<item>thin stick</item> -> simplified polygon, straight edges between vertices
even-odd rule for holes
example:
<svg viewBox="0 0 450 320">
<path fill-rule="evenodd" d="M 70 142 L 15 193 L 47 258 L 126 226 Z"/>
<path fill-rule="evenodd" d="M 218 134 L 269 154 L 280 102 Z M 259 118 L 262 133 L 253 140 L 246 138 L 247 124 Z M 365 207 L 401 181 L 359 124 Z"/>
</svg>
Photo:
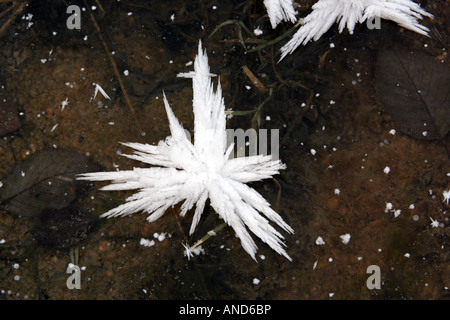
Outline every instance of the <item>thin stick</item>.
<svg viewBox="0 0 450 320">
<path fill-rule="evenodd" d="M 191 251 L 203 243 L 212 236 L 215 236 L 217 232 L 218 232 L 224 228 L 227 224 L 228 223 L 223 223 L 211 230 L 207 232 L 207 234 L 199 240 L 191 247 L 189 248 L 190 250 Z"/>
<path fill-rule="evenodd" d="M 5 15 L 11 11 L 14 7 L 14 5 L 12 5 L 7 8 L 7 9 L 0 13 L 0 19 Z"/>
<path fill-rule="evenodd" d="M 97 4 L 102 14 L 106 13 L 105 12 L 103 8 L 103 7 L 99 1 L 100 0 L 95 0 L 95 1 Z"/>
<path fill-rule="evenodd" d="M 253 73 L 245 64 L 243 67 L 242 67 L 245 74 L 251 81 L 254 86 L 262 93 L 267 93 L 268 91 L 268 90 L 262 83 Z"/>
<path fill-rule="evenodd" d="M 26 6 L 28 6 L 29 2 L 30 1 L 26 1 L 21 4 L 18 7 L 12 14 L 8 20 L 0 29 L 0 37 L 2 37 L 5 32 L 11 25 L 14 22 L 18 15 L 19 16 Z"/>
<path fill-rule="evenodd" d="M 278 211 L 281 198 L 281 186 L 279 182 L 274 178 L 273 179 L 273 180 L 276 184 L 278 187 L 277 198 L 275 207 L 275 211 L 279 212 Z"/>
<path fill-rule="evenodd" d="M 140 124 L 137 119 L 135 111 L 132 105 L 127 92 L 123 83 L 119 72 L 110 50 L 103 37 L 99 26 L 86 0 L 84 0 L 85 5 L 88 9 L 91 19 L 97 32 L 97 34 L 107 54 L 111 64 L 113 68 L 113 70 L 118 81 L 124 96 L 127 105 L 136 121 L 137 124 L 141 132 Z"/>
</svg>

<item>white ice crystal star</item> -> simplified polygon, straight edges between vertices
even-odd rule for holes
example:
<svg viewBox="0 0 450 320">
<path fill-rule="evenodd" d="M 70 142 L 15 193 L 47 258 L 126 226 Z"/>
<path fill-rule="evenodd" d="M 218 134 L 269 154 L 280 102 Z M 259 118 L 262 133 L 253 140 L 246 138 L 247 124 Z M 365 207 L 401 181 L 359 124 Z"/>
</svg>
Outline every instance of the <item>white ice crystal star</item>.
<svg viewBox="0 0 450 320">
<path fill-rule="evenodd" d="M 270 156 L 260 155 L 228 159 L 234 147 L 226 148 L 226 120 L 225 107 L 219 82 L 215 93 L 212 85 L 207 55 L 202 49 L 200 41 L 194 65 L 194 71 L 178 75 L 193 78 L 193 103 L 195 140 L 193 145 L 187 138 L 183 128 L 173 113 L 164 94 L 164 102 L 169 122 L 171 135 L 156 146 L 138 143 L 123 143 L 135 150 L 134 154 L 123 156 L 151 165 L 160 167 L 140 168 L 124 171 L 87 173 L 78 177 L 83 180 L 100 181 L 111 180 L 112 184 L 105 186 L 101 190 L 130 190 L 139 189 L 137 193 L 127 198 L 127 202 L 103 214 L 102 217 L 124 216 L 141 211 L 149 214 L 147 219 L 150 223 L 161 217 L 168 208 L 182 201 L 180 216 L 184 216 L 188 210 L 196 206 L 190 230 L 191 235 L 197 226 L 208 198 L 212 207 L 225 222 L 232 227 L 239 238 L 244 249 L 256 260 L 255 255 L 257 247 L 249 233 L 247 228 L 278 253 L 291 260 L 283 248 L 283 236 L 270 224 L 269 220 L 277 224 L 287 232 L 293 233 L 293 229 L 271 208 L 269 203 L 255 190 L 246 185 L 247 182 L 257 181 L 271 177 L 286 167 L 278 160 L 274 161 Z"/>
<path fill-rule="evenodd" d="M 356 23 L 361 23 L 374 17 L 378 17 L 384 19 L 393 21 L 405 28 L 427 36 L 429 29 L 417 21 L 425 16 L 432 17 L 434 16 L 424 10 L 417 4 L 409 0 L 320 0 L 312 6 L 313 11 L 301 21 L 302 25 L 292 38 L 281 50 L 281 60 L 287 55 L 293 52 L 298 46 L 306 44 L 312 39 L 316 41 L 325 33 L 328 31 L 335 22 L 339 22 L 339 30 L 340 34 L 346 26 L 351 35 L 354 30 Z"/>
</svg>

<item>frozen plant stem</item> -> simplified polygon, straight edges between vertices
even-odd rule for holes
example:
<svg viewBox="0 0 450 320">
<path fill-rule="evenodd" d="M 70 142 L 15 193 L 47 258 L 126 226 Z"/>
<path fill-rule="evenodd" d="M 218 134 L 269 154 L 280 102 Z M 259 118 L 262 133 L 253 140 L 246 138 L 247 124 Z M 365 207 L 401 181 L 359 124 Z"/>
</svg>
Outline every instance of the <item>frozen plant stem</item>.
<svg viewBox="0 0 450 320">
<path fill-rule="evenodd" d="M 113 68 L 114 73 L 118 81 L 122 91 L 126 103 L 135 120 L 137 125 L 140 132 L 142 132 L 141 128 L 140 123 L 137 118 L 134 108 L 130 100 L 126 89 L 124 85 L 116 64 L 110 50 L 103 37 L 99 26 L 86 0 L 84 0 L 85 5 L 89 12 L 92 21 L 97 32 L 97 34 L 102 44 L 111 64 Z"/>
<path fill-rule="evenodd" d="M 191 247 L 189 247 L 190 252 L 191 251 L 202 244 L 212 236 L 214 236 L 228 224 L 225 223 L 223 223 L 221 224 L 215 228 L 207 232 L 207 234 L 199 240 Z"/>
</svg>

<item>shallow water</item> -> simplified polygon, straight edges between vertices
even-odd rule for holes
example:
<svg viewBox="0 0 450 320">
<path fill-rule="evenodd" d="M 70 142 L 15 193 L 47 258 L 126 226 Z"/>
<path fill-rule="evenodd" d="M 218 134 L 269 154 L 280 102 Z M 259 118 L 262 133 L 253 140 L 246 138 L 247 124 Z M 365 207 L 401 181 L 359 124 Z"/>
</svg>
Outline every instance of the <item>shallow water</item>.
<svg viewBox="0 0 450 320">
<path fill-rule="evenodd" d="M 443 143 L 449 143 L 448 135 L 443 141 L 416 140 L 402 133 L 377 99 L 374 84 L 374 70 L 378 51 L 395 46 L 427 53 L 448 63 L 442 42 L 435 37 L 426 38 L 384 22 L 380 30 L 367 30 L 363 25 L 352 35 L 338 33 L 336 26 L 318 41 L 301 48 L 278 64 L 276 55 L 281 43 L 247 55 L 238 40 L 238 29 L 235 24 L 226 25 L 209 37 L 219 24 L 231 19 L 240 20 L 252 31 L 259 26 L 264 33 L 261 38 L 270 40 L 288 30 L 289 24 L 272 30 L 261 5 L 238 1 L 211 2 L 205 7 L 186 0 L 174 10 L 171 1 L 148 6 L 146 0 L 104 4 L 92 12 L 101 31 L 100 37 L 88 11 L 82 11 L 81 30 L 66 29 L 66 5 L 46 3 L 28 7 L 0 39 L 0 81 L 2 96 L 17 109 L 21 127 L 0 139 L 0 180 L 3 184 L 14 169 L 33 155 L 48 149 L 67 150 L 81 154 L 104 170 L 129 169 L 140 164 L 119 155 L 130 151 L 118 142 L 156 143 L 170 134 L 162 99 L 163 89 L 179 121 L 192 133 L 193 125 L 191 81 L 175 77 L 177 73 L 191 70 L 199 38 L 208 53 L 212 72 L 219 75 L 227 108 L 237 111 L 258 110 L 248 115 L 234 115 L 227 123 L 228 128 L 280 129 L 280 158 L 288 167 L 274 179 L 252 184 L 296 231 L 293 235 L 284 233 L 287 253 L 293 258 L 292 263 L 258 240 L 258 264 L 245 253 L 231 228 L 225 228 L 202 244 L 204 252 L 188 261 L 184 255 L 182 243 L 193 244 L 221 223 L 212 209 L 207 207 L 195 235 L 188 236 L 192 213 L 183 218 L 178 215 L 179 206 L 169 210 L 157 221 L 150 224 L 142 214 L 113 219 L 98 219 L 99 215 L 123 202 L 130 193 L 97 191 L 104 184 L 96 183 L 76 190 L 74 203 L 90 214 L 91 227 L 71 243 L 78 247 L 81 289 L 69 289 L 66 285 L 71 247 L 43 246 L 34 239 L 33 232 L 42 222 L 39 216 L 13 213 L 0 208 L 0 299 L 440 299 L 450 297 L 448 204 L 443 201 L 442 192 L 450 187 L 450 164 Z M 434 27 L 448 35 L 448 4 L 430 1 L 426 9 L 436 15 Z M 370 266 L 379 266 L 380 289 L 370 288 L 366 281 L 371 277 Z M 55 223 L 52 236 L 59 240 L 58 233 L 77 224 Z M 254 85 L 242 66 L 247 67 L 267 90 Z M 95 91 L 95 84 L 99 84 L 112 100 Z M 350 234 L 348 244 L 340 237 Z M 431 225 L 433 220 L 440 222 L 436 228 Z"/>
</svg>

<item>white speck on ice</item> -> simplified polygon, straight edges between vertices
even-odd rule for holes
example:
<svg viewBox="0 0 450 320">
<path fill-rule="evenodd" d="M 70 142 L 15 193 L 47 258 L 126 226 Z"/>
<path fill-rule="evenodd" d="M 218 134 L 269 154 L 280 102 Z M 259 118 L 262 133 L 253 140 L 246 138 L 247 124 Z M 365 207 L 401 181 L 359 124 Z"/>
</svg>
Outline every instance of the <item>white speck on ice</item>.
<svg viewBox="0 0 450 320">
<path fill-rule="evenodd" d="M 253 279 L 253 284 L 256 285 L 258 285 L 260 282 L 260 280 L 256 278 Z"/>
<path fill-rule="evenodd" d="M 63 111 L 65 107 L 69 102 L 68 103 L 68 98 L 65 99 L 65 100 L 61 102 L 61 111 Z"/>
<path fill-rule="evenodd" d="M 265 256 L 263 255 L 261 255 L 259 256 L 261 260 L 265 260 Z"/>
<path fill-rule="evenodd" d="M 141 238 L 140 243 L 140 245 L 147 247 L 151 247 L 155 245 L 155 241 L 154 240 L 150 240 L 143 238 Z"/>
<path fill-rule="evenodd" d="M 336 195 L 340 195 L 340 189 L 336 188 L 335 190 L 334 188 L 334 194 Z"/>
<path fill-rule="evenodd" d="M 428 132 L 426 131 L 422 132 L 423 137 L 424 136 L 427 136 Z"/>
<path fill-rule="evenodd" d="M 411 210 L 415 208 L 415 205 L 414 204 L 410 204 L 408 208 Z"/>
<path fill-rule="evenodd" d="M 398 209 L 394 211 L 394 217 L 398 217 L 401 213 L 401 211 L 402 210 Z"/>
<path fill-rule="evenodd" d="M 311 149 L 310 151 L 313 156 L 317 153 L 315 149 Z"/>
<path fill-rule="evenodd" d="M 396 134 L 396 130 L 395 129 L 391 129 L 389 132 L 389 134 L 394 135 Z"/>
<path fill-rule="evenodd" d="M 409 255 L 411 254 L 407 253 L 403 255 L 405 256 L 404 257 L 408 258 L 411 256 Z"/>
<path fill-rule="evenodd" d="M 415 221 L 418 221 L 419 220 L 419 216 L 417 215 L 415 215 L 411 218 Z"/>
<path fill-rule="evenodd" d="M 0 189 L 3 185 L 3 183 L 4 182 L 0 181 Z"/>
<path fill-rule="evenodd" d="M 130 16 L 134 13 L 131 12 L 128 12 L 127 15 Z"/>
<path fill-rule="evenodd" d="M 43 64 L 47 62 L 47 59 L 41 59 L 42 60 L 40 60 L 42 64 L 43 62 Z"/>
<path fill-rule="evenodd" d="M 54 125 L 50 131 L 51 132 L 52 132 L 57 128 L 59 124 L 58 123 Z"/>
<path fill-rule="evenodd" d="M 25 172 L 21 171 L 21 176 L 24 177 L 25 176 Z"/>
<path fill-rule="evenodd" d="M 389 202 L 386 203 L 385 213 L 386 213 L 391 210 L 392 210 L 393 206 L 393 204 Z"/>
<path fill-rule="evenodd" d="M 332 298 L 334 295 L 334 293 L 329 293 L 329 297 Z"/>
<path fill-rule="evenodd" d="M 313 265 L 313 270 L 315 270 L 317 266 L 318 260 L 316 260 Z"/>
<path fill-rule="evenodd" d="M 439 221 L 437 220 L 433 220 L 430 216 L 431 222 L 432 220 L 431 226 L 433 227 L 437 227 L 435 228 L 439 227 Z"/>
<path fill-rule="evenodd" d="M 350 241 L 351 236 L 348 232 L 347 234 L 341 235 L 340 237 L 343 244 L 348 244 L 349 240 Z"/>
<path fill-rule="evenodd" d="M 330 263 L 333 262 L 333 258 L 331 256 L 328 260 Z"/>
<path fill-rule="evenodd" d="M 184 65 L 189 66 L 190 66 L 194 63 L 191 61 L 188 62 Z"/>
<path fill-rule="evenodd" d="M 253 33 L 257 36 L 262 35 L 263 33 L 263 32 L 259 27 L 259 25 L 257 28 L 253 30 Z"/>
<path fill-rule="evenodd" d="M 317 246 L 318 245 L 324 245 L 325 243 L 322 237 L 320 236 L 319 235 L 315 242 Z"/>
<path fill-rule="evenodd" d="M 334 43 L 330 43 L 329 46 L 331 48 L 335 48 L 335 44 Z"/>
<path fill-rule="evenodd" d="M 93 83 L 94 86 L 95 84 L 94 100 L 96 96 L 99 91 L 100 91 L 101 94 L 106 98 L 110 100 L 111 100 L 110 98 L 99 84 Z"/>
<path fill-rule="evenodd" d="M 128 70 L 124 70 L 124 72 L 123 72 L 125 76 L 128 76 L 129 75 L 129 71 Z"/>
<path fill-rule="evenodd" d="M 442 194 L 444 198 L 442 202 L 446 202 L 447 206 L 449 204 L 450 198 L 450 190 L 444 190 Z"/>
<path fill-rule="evenodd" d="M 175 19 L 175 14 L 173 14 L 170 16 L 170 20 L 173 22 Z"/>
<path fill-rule="evenodd" d="M 18 269 L 19 268 L 19 264 L 18 263 L 14 263 L 12 267 L 14 268 L 12 269 Z"/>
<path fill-rule="evenodd" d="M 357 257 L 357 260 L 360 261 L 364 258 L 360 256 L 361 257 Z"/>
<path fill-rule="evenodd" d="M 158 235 L 157 238 L 160 242 L 164 240 L 166 236 L 166 233 L 162 233 Z"/>
<path fill-rule="evenodd" d="M 189 248 L 191 247 L 186 246 L 183 244 L 186 250 L 185 250 L 184 254 L 188 256 L 188 260 L 191 257 L 193 257 L 193 254 L 199 255 L 204 253 L 205 252 L 201 245 L 198 246 L 194 248 Z"/>
<path fill-rule="evenodd" d="M 14 278 L 15 281 L 19 281 L 20 280 L 20 276 L 19 275 L 15 275 Z"/>
<path fill-rule="evenodd" d="M 386 175 L 387 174 L 390 172 L 390 167 L 386 166 L 383 171 Z"/>
</svg>

